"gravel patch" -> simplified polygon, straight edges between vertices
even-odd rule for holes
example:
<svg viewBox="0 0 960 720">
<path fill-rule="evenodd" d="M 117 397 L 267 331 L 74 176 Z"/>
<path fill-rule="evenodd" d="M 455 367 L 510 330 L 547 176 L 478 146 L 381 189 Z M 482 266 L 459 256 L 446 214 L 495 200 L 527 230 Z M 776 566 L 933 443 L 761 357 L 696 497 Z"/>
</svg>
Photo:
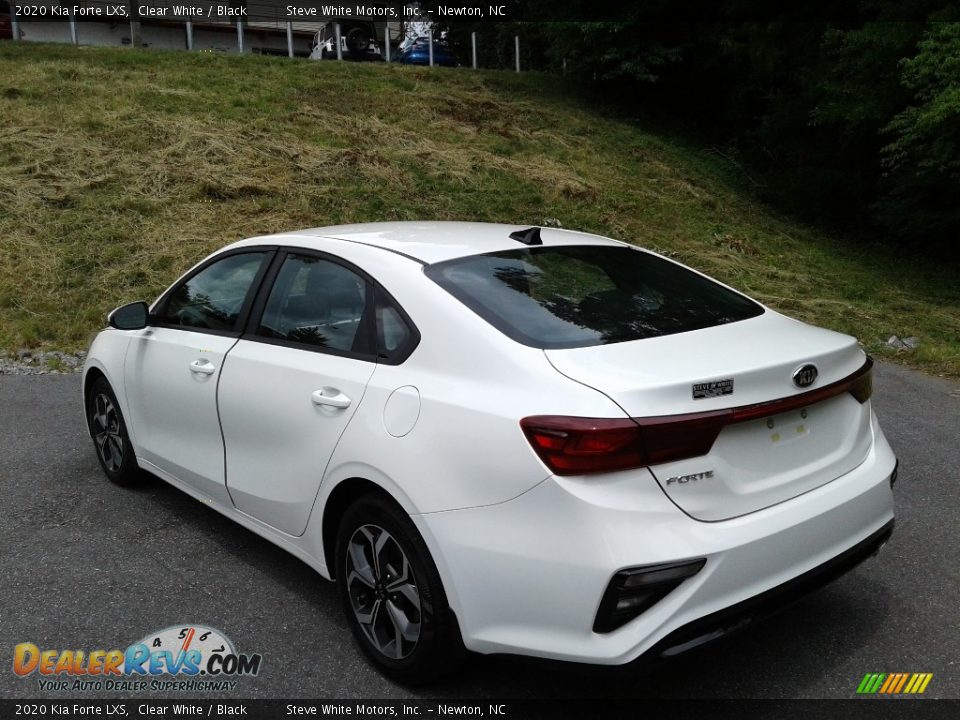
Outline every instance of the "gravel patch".
<svg viewBox="0 0 960 720">
<path fill-rule="evenodd" d="M 24 375 L 67 374 L 78 373 L 82 369 L 86 356 L 86 351 L 79 351 L 75 353 L 68 353 L 60 351 L 41 351 L 22 349 L 13 354 L 0 352 L 0 375 Z"/>
</svg>

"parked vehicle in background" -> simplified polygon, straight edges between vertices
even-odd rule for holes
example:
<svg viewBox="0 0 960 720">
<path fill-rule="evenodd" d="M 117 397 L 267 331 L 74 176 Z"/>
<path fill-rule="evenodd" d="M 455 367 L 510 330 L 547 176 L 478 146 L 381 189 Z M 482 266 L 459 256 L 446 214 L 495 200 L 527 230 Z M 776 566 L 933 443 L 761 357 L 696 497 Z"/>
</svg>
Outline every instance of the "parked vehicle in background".
<svg viewBox="0 0 960 720">
<path fill-rule="evenodd" d="M 372 22 L 358 21 L 340 21 L 340 49 L 342 59 L 358 61 L 383 61 L 383 55 L 377 40 L 375 27 Z M 327 22 L 315 35 L 310 58 L 316 60 L 337 59 L 337 49 L 336 22 Z"/>
<path fill-rule="evenodd" d="M 430 65 L 430 57 L 429 38 L 425 37 L 405 40 L 400 46 L 396 62 L 405 64 L 420 65 Z M 454 67 L 458 65 L 456 57 L 444 42 L 433 40 L 433 64 L 437 66 Z"/>
</svg>

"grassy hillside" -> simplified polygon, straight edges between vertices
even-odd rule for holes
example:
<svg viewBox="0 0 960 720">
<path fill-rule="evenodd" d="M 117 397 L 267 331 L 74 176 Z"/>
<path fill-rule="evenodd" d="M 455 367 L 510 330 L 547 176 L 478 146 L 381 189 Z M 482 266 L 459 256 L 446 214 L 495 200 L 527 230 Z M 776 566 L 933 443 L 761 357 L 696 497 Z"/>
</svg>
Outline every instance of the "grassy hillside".
<svg viewBox="0 0 960 720">
<path fill-rule="evenodd" d="M 889 354 L 879 341 L 893 334 L 920 337 L 921 348 L 898 358 L 935 372 L 960 376 L 960 286 L 956 272 L 904 262 L 889 251 L 848 249 L 830 237 L 780 218 L 748 197 L 735 170 L 713 154 L 656 136 L 631 124 L 601 116 L 558 78 L 504 73 L 418 69 L 233 56 L 30 45 L 0 42 L 0 347 L 82 348 L 110 308 L 129 300 L 153 298 L 182 270 L 219 245 L 249 235 L 343 222 L 401 219 L 463 219 L 531 223 L 557 217 L 565 227 L 594 231 L 655 248 L 718 277 L 791 315 L 856 335 L 873 352 Z"/>
</svg>

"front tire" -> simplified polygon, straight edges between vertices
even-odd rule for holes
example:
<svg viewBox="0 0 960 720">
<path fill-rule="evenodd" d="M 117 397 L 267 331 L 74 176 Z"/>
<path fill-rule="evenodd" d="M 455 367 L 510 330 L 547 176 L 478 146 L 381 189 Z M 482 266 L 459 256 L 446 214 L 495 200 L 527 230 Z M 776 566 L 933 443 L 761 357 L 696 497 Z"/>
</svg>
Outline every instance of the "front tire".
<svg viewBox="0 0 960 720">
<path fill-rule="evenodd" d="M 339 527 L 335 555 L 339 593 L 351 630 L 367 657 L 386 674 L 401 682 L 414 683 L 430 682 L 451 673 L 459 666 L 465 653 L 456 620 L 448 605 L 437 569 L 420 534 L 408 516 L 392 501 L 378 495 L 368 495 L 357 500 L 345 511 Z"/>
<path fill-rule="evenodd" d="M 122 486 L 135 485 L 140 479 L 140 472 L 135 455 L 118 402 L 106 378 L 99 377 L 92 386 L 87 399 L 87 411 L 88 425 L 100 465 L 110 481 Z"/>
</svg>

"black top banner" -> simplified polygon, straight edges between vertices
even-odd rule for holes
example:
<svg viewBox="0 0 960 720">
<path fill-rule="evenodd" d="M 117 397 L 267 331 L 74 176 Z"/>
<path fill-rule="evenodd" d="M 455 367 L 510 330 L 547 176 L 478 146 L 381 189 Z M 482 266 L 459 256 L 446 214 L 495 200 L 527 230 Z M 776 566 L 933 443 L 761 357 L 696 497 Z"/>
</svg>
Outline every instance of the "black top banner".
<svg viewBox="0 0 960 720">
<path fill-rule="evenodd" d="M 135 0 L 131 2 L 110 2 L 103 0 L 71 0 L 67 2 L 27 2 L 10 1 L 10 15 L 21 21 L 58 21 L 93 22 L 139 20 L 210 22 L 263 21 L 310 21 L 325 22 L 330 20 L 440 22 L 461 20 L 480 21 L 507 21 L 520 19 L 522 14 L 518 2 L 456 3 L 431 2 L 427 3 L 374 1 L 359 3 L 320 2 L 313 0 L 264 0 L 248 2 L 241 0 Z"/>
<path fill-rule="evenodd" d="M 864 4 L 861 0 L 806 0 L 785 13 L 780 5 L 763 0 L 627 0 L 607 3 L 581 0 L 486 0 L 482 2 L 445 2 L 434 0 L 408 0 L 404 2 L 377 0 L 356 3 L 320 2 L 313 0 L 164 0 L 71 0 L 67 2 L 0 0 L 0 11 L 8 1 L 11 17 L 22 22 L 51 21 L 99 22 L 119 20 L 221 22 L 361 20 L 365 21 L 454 23 L 461 22 L 664 22 L 672 23 L 708 22 L 820 22 L 905 21 L 926 19 L 930 9 L 926 2 L 916 2 Z"/>
</svg>

